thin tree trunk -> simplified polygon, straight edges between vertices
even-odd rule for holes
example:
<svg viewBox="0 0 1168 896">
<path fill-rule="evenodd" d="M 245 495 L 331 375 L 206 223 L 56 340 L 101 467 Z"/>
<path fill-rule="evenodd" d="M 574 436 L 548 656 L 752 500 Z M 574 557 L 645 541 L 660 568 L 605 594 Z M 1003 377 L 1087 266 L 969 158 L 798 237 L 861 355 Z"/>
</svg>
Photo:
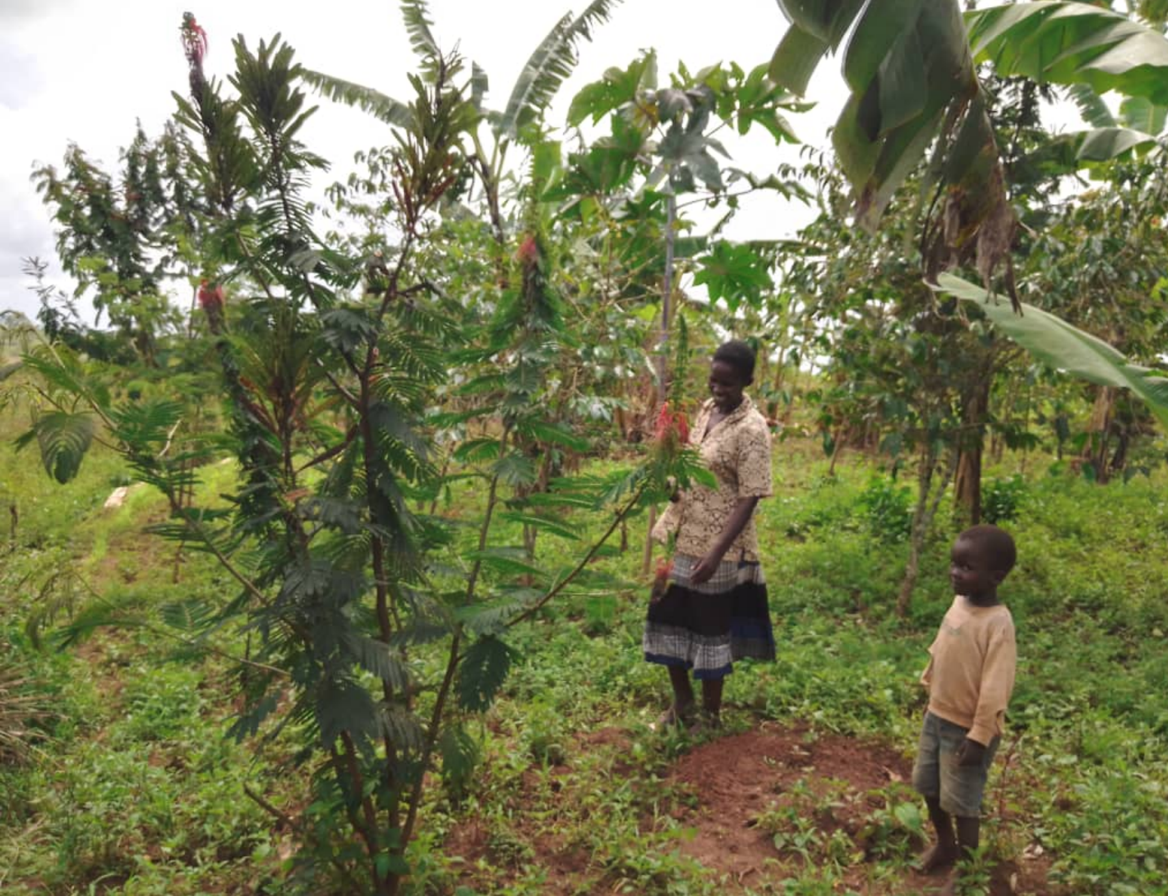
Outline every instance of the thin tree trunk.
<svg viewBox="0 0 1168 896">
<path fill-rule="evenodd" d="M 1117 394 L 1114 387 L 1104 386 L 1099 388 L 1088 425 L 1089 438 L 1083 452 L 1083 461 L 1090 464 L 1094 470 L 1096 483 L 1106 484 L 1110 477 L 1110 470 L 1107 461 L 1109 429 L 1113 418 Z"/>
<path fill-rule="evenodd" d="M 988 414 L 992 369 L 992 360 L 986 359 L 978 368 L 975 381 L 970 389 L 964 390 L 962 411 L 963 439 L 968 439 L 959 447 L 955 483 L 955 504 L 963 509 L 970 525 L 977 525 L 981 518 L 981 484 L 984 448 L 984 424 Z"/>
<path fill-rule="evenodd" d="M 665 265 L 663 279 L 661 325 L 657 361 L 658 372 L 657 407 L 661 407 L 668 399 L 668 371 L 669 328 L 671 315 L 671 301 L 673 286 L 673 276 L 675 237 L 674 228 L 676 213 L 676 196 L 671 192 L 667 198 L 667 213 L 665 235 Z M 650 569 L 653 549 L 652 540 L 652 529 L 656 519 L 656 508 L 650 508 L 645 546 L 643 554 L 642 575 L 648 576 Z"/>
<path fill-rule="evenodd" d="M 906 616 L 919 574 L 920 560 L 928 533 L 942 497 L 953 474 L 956 463 L 956 451 L 952 455 L 937 484 L 937 488 L 930 503 L 930 493 L 939 460 L 930 446 L 922 459 L 918 477 L 918 496 L 913 516 L 910 539 L 910 554 L 898 596 L 896 611 L 899 618 Z"/>
</svg>

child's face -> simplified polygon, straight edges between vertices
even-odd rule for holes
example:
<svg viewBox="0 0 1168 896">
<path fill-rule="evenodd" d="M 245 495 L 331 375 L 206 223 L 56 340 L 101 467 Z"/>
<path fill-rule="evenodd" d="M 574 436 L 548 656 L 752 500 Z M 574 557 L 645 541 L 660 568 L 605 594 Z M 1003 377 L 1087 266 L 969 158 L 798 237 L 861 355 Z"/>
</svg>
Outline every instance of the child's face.
<svg viewBox="0 0 1168 896">
<path fill-rule="evenodd" d="M 742 379 L 737 369 L 725 361 L 716 360 L 711 363 L 708 384 L 709 389 L 717 407 L 723 411 L 732 411 L 743 401 L 743 391 L 746 385 Z"/>
<path fill-rule="evenodd" d="M 964 596 L 975 601 L 989 597 L 996 597 L 996 586 L 1003 580 L 1005 574 L 992 561 L 983 547 L 973 540 L 958 538 L 951 551 L 950 578 L 955 594 Z"/>
</svg>

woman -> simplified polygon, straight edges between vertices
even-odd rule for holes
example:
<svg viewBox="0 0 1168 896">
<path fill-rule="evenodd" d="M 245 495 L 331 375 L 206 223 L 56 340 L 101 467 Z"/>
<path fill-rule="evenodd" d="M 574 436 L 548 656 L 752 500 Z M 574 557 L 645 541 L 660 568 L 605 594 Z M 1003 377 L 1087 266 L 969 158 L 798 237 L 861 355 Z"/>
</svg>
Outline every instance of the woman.
<svg viewBox="0 0 1168 896">
<path fill-rule="evenodd" d="M 664 542 L 672 532 L 677 534 L 669 585 L 662 596 L 650 604 L 643 640 L 645 660 L 667 666 L 674 694 L 672 706 L 660 718 L 659 725 L 702 723 L 719 726 L 724 677 L 732 671 L 732 660 L 748 657 L 773 661 L 775 653 L 765 582 L 760 565 L 753 513 L 759 499 L 772 494 L 770 434 L 764 418 L 743 390 L 753 382 L 755 354 L 745 342 L 731 340 L 718 348 L 712 359 L 708 383 L 712 397 L 703 404 L 692 432 L 704 463 L 717 477 L 715 490 L 696 485 L 678 496 L 653 529 L 654 539 Z M 702 706 L 699 714 L 689 670 L 702 686 Z"/>
</svg>

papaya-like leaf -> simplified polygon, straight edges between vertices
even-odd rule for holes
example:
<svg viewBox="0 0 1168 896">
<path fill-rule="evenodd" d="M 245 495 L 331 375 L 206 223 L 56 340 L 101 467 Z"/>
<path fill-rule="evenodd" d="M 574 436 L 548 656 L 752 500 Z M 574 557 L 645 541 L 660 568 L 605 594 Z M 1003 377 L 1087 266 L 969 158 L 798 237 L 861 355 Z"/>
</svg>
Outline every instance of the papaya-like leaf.
<svg viewBox="0 0 1168 896">
<path fill-rule="evenodd" d="M 770 289 L 773 284 L 764 259 L 749 245 L 721 240 L 713 245 L 709 254 L 699 259 L 700 266 L 694 278 L 695 285 L 706 285 L 710 300 L 724 299 L 733 312 L 743 300 L 752 306 L 757 306 L 763 292 Z"/>
</svg>

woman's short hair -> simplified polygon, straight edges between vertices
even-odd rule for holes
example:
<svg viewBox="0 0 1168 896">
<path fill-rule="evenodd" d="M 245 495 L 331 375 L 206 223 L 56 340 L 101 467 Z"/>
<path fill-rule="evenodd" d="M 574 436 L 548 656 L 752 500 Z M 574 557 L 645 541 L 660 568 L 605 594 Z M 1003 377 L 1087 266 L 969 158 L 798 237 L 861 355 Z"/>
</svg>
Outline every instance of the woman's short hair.
<svg viewBox="0 0 1168 896">
<path fill-rule="evenodd" d="M 718 347 L 713 356 L 713 360 L 723 362 L 734 368 L 746 385 L 752 383 L 755 364 L 755 353 L 748 343 L 741 340 L 731 340 Z"/>
</svg>

